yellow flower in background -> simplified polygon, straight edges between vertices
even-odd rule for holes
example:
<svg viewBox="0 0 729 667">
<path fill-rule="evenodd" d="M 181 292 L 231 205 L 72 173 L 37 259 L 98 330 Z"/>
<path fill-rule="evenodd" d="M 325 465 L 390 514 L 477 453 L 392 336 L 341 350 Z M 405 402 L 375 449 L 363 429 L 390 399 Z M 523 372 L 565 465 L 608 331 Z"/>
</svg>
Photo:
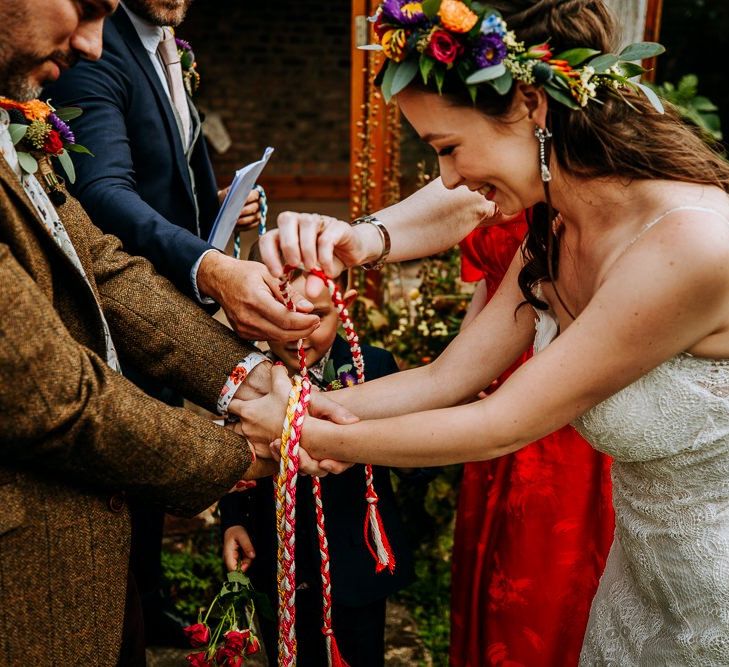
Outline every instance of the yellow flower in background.
<svg viewBox="0 0 729 667">
<path fill-rule="evenodd" d="M 459 0 L 443 0 L 438 13 L 443 27 L 452 32 L 461 33 L 467 33 L 473 28 L 478 20 L 478 16 L 467 7 L 464 3 Z"/>
<path fill-rule="evenodd" d="M 405 49 L 407 41 L 407 33 L 402 29 L 398 29 L 387 30 L 382 36 L 381 40 L 381 44 L 383 48 L 384 55 L 388 58 L 396 62 L 401 62 L 404 58 L 406 54 Z"/>
</svg>

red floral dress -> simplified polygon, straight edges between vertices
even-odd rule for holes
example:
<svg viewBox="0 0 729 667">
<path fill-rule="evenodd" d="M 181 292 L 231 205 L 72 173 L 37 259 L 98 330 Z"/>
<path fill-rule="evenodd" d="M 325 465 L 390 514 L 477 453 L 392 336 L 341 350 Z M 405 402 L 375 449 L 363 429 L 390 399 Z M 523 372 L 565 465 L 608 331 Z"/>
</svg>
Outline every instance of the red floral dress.
<svg viewBox="0 0 729 667">
<path fill-rule="evenodd" d="M 460 494 L 453 551 L 451 662 L 452 667 L 568 667 L 577 666 L 589 610 L 613 536 L 613 515 L 610 495 L 609 458 L 591 448 L 571 427 L 567 427 L 514 453 L 491 461 L 465 464 Z M 477 229 L 462 242 L 462 274 L 465 281 L 486 280 L 489 296 L 496 290 L 525 234 L 527 224 L 523 217 L 504 225 Z M 498 380 L 503 381 L 528 354 Z"/>
</svg>

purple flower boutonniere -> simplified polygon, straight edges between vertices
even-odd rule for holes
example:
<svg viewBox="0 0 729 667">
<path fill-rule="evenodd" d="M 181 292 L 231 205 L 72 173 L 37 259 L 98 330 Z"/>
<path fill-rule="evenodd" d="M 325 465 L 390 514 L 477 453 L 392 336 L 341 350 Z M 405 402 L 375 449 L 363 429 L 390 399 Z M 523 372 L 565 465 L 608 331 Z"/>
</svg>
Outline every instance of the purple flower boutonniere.
<svg viewBox="0 0 729 667">
<path fill-rule="evenodd" d="M 175 37 L 175 41 L 178 51 L 183 77 L 184 84 L 188 94 L 192 97 L 197 90 L 199 86 L 201 78 L 197 70 L 197 64 L 195 60 L 195 56 L 191 46 L 188 41 Z"/>
</svg>

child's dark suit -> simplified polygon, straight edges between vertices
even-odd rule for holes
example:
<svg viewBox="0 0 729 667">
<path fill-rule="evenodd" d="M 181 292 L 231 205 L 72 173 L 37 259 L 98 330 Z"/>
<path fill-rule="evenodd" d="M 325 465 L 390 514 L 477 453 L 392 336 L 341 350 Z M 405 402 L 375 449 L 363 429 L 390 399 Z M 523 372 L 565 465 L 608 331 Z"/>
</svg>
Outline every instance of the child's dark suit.
<svg viewBox="0 0 729 667">
<path fill-rule="evenodd" d="M 364 521 L 366 510 L 364 465 L 355 465 L 344 473 L 322 478 L 322 495 L 331 562 L 334 631 L 342 654 L 351 667 L 376 667 L 384 664 L 384 633 L 386 597 L 410 583 L 413 577 L 412 555 L 396 505 L 388 468 L 374 467 L 375 488 L 379 497 L 379 509 L 398 564 L 394 573 L 375 573 L 375 562 L 364 543 Z M 321 627 L 322 612 L 318 546 L 311 481 L 309 477 L 300 477 L 297 490 L 297 516 L 296 543 L 298 664 L 302 667 L 321 667 L 327 664 Z M 259 480 L 256 488 L 248 492 L 227 495 L 220 503 L 222 531 L 234 525 L 243 525 L 250 535 L 257 555 L 248 573 L 257 589 L 268 594 L 276 610 L 276 537 L 273 480 Z M 372 380 L 398 371 L 394 357 L 385 350 L 363 345 L 366 380 Z M 353 362 L 348 344 L 338 336 L 332 347 L 330 357 L 336 370 Z M 264 619 L 262 631 L 271 664 L 275 664 L 277 621 Z"/>
</svg>

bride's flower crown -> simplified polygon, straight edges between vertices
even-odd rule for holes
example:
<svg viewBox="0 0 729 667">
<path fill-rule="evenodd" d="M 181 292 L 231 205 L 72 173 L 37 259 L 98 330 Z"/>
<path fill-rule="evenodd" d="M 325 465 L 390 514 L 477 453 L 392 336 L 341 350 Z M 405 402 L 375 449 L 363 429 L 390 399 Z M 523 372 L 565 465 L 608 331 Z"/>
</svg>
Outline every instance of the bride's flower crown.
<svg viewBox="0 0 729 667">
<path fill-rule="evenodd" d="M 382 50 L 388 61 L 382 80 L 382 91 L 387 101 L 406 87 L 419 73 L 426 86 L 432 79 L 441 93 L 447 71 L 454 69 L 475 102 L 480 84 L 488 84 L 501 95 L 509 93 L 514 80 L 543 87 L 549 96 L 572 109 L 584 108 L 590 101 L 600 102 L 596 91 L 601 87 L 609 87 L 618 92 L 627 87 L 641 90 L 659 112 L 663 112 L 661 101 L 651 89 L 631 79 L 647 71 L 635 61 L 659 55 L 665 51 L 662 45 L 652 42 L 640 42 L 629 45 L 618 54 L 603 54 L 592 48 L 576 48 L 554 55 L 548 42 L 527 47 L 509 29 L 498 11 L 471 0 L 384 0 L 371 18 L 379 43 L 363 48 Z"/>
</svg>

